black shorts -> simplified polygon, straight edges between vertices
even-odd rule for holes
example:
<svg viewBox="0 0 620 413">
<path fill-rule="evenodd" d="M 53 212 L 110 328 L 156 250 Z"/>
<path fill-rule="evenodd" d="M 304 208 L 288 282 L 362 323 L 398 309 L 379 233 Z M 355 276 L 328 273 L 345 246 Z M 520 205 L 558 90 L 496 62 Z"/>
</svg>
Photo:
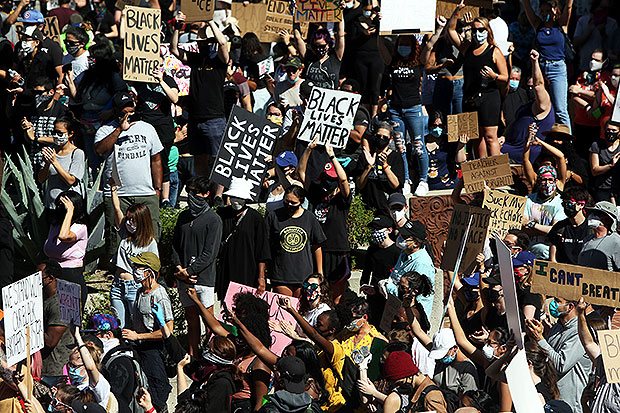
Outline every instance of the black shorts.
<svg viewBox="0 0 620 413">
<path fill-rule="evenodd" d="M 326 279 L 332 284 L 336 284 L 349 278 L 351 274 L 350 261 L 350 252 L 327 252 L 323 251 L 323 272 Z"/>
<path fill-rule="evenodd" d="M 478 112 L 478 123 L 480 127 L 487 127 L 498 126 L 500 122 L 501 102 L 501 95 L 499 89 L 491 89 L 491 90 L 483 92 L 472 98 L 465 99 L 463 105 L 463 112 Z"/>
</svg>

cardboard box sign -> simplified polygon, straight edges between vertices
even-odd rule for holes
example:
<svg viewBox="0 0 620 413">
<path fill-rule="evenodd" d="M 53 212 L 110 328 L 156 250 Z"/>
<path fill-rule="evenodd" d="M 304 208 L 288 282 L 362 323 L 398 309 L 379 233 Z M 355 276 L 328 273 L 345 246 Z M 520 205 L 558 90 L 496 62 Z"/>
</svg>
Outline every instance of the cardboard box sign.
<svg viewBox="0 0 620 413">
<path fill-rule="evenodd" d="M 484 190 L 485 184 L 492 189 L 504 186 L 512 185 L 514 181 L 510 167 L 509 157 L 507 153 L 486 158 L 463 162 L 462 167 L 464 186 L 465 190 L 470 194 Z"/>
<path fill-rule="evenodd" d="M 456 204 L 454 208 L 448 229 L 445 251 L 441 262 L 440 269 L 454 271 L 460 245 L 468 225 L 470 217 L 473 217 L 462 259 L 458 271 L 462 273 L 474 260 L 478 253 L 482 252 L 487 234 L 491 213 L 490 211 L 482 208 L 460 204 Z"/>
<path fill-rule="evenodd" d="M 339 0 L 296 0 L 295 17 L 295 21 L 304 22 L 313 22 L 317 23 L 322 22 L 338 22 L 342 21 L 342 11 Z"/>
<path fill-rule="evenodd" d="M 60 33 L 61 33 L 57 17 L 55 16 L 45 17 L 45 23 L 42 32 L 43 36 L 50 38 L 54 41 L 60 45 Z M 15 22 L 15 28 L 18 32 L 23 30 L 23 22 Z"/>
<path fill-rule="evenodd" d="M 620 383 L 620 330 L 615 330 L 599 330 L 597 333 L 603 361 L 604 369 L 608 383 Z"/>
<path fill-rule="evenodd" d="M 151 75 L 154 69 L 159 69 L 161 61 L 160 52 L 161 10 L 157 9 L 151 9 L 129 6 L 125 6 L 126 16 L 124 21 L 125 27 L 124 51 L 123 60 L 123 80 L 146 82 L 156 82 L 156 79 Z"/>
<path fill-rule="evenodd" d="M 485 190 L 482 207 L 491 211 L 491 217 L 487 235 L 490 239 L 496 232 L 502 240 L 511 229 L 519 229 L 522 227 L 523 215 L 526 203 L 526 197 L 509 194 L 496 190 Z"/>
<path fill-rule="evenodd" d="M 533 292 L 576 301 L 583 296 L 585 301 L 591 304 L 613 307 L 620 307 L 620 273 L 585 267 L 541 260 L 535 260 L 534 267 L 534 275 L 531 290 Z"/>
<path fill-rule="evenodd" d="M 209 179 L 228 188 L 233 177 L 244 179 L 252 183 L 251 195 L 253 200 L 257 200 L 268 165 L 264 159 L 272 153 L 276 140 L 280 135 L 281 127 L 238 106 L 233 106 L 219 150 Z"/>
<path fill-rule="evenodd" d="M 193 22 L 204 21 L 206 22 L 212 19 L 215 9 L 216 4 L 216 0 L 181 0 L 181 10 L 186 16 L 186 22 L 190 23 Z"/>
<path fill-rule="evenodd" d="M 454 115 L 447 115 L 447 124 L 448 142 L 458 142 L 459 138 L 462 134 L 466 134 L 470 140 L 479 138 L 478 116 L 477 112 L 470 112 Z"/>
<path fill-rule="evenodd" d="M 335 90 L 321 88 L 315 86 L 312 90 L 304 113 L 303 120 L 298 136 L 299 140 L 311 142 L 318 136 L 319 138 L 318 144 L 323 145 L 328 141 L 333 148 L 341 148 L 345 146 L 353 126 L 353 121 L 360 103 L 361 95 Z"/>
</svg>

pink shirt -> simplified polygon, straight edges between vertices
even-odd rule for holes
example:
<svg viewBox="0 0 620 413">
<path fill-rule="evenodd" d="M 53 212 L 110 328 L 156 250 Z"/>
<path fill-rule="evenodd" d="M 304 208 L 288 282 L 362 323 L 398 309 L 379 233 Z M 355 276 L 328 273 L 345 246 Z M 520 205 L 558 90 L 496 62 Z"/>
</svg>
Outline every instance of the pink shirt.
<svg viewBox="0 0 620 413">
<path fill-rule="evenodd" d="M 44 253 L 50 258 L 55 260 L 64 268 L 78 268 L 83 266 L 83 261 L 86 251 L 88 239 L 87 225 L 75 223 L 71 225 L 70 229 L 77 237 L 76 241 L 69 243 L 61 242 L 57 237 L 60 230 L 60 225 L 51 225 L 49 232 L 48 237 L 44 246 Z"/>
</svg>

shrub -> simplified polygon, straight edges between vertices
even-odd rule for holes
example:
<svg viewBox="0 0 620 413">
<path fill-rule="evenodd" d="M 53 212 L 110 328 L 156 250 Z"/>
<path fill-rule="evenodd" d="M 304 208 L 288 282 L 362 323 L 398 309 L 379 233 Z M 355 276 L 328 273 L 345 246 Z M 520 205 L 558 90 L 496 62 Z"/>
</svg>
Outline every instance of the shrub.
<svg viewBox="0 0 620 413">
<path fill-rule="evenodd" d="M 348 235 L 351 250 L 353 250 L 368 244 L 370 239 L 370 230 L 368 229 L 368 225 L 374 217 L 374 210 L 368 208 L 362 200 L 361 195 L 357 194 L 353 199 L 349 213 L 347 224 L 349 234 Z"/>
</svg>

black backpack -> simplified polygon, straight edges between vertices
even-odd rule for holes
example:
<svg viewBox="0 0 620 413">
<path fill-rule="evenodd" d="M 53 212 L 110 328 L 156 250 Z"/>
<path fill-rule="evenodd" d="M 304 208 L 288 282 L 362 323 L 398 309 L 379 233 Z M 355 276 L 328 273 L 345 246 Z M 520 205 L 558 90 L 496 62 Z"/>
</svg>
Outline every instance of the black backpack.
<svg viewBox="0 0 620 413">
<path fill-rule="evenodd" d="M 434 385 L 429 385 L 422 391 L 415 406 L 412 406 L 411 412 L 423 412 L 428 411 L 424 405 L 425 400 L 428 393 L 432 391 L 437 390 L 441 391 L 445 400 L 447 409 L 447 413 L 454 413 L 458 409 L 460 404 L 460 400 L 458 394 L 452 390 Z"/>
<path fill-rule="evenodd" d="M 102 361 L 102 373 L 110 384 L 111 390 L 118 402 L 119 408 L 119 413 L 139 413 L 143 412 L 142 407 L 138 405 L 136 397 L 140 388 L 144 387 L 148 389 L 148 380 L 140 365 L 140 358 L 138 354 L 132 346 L 127 344 L 121 344 L 108 352 Z"/>
</svg>

